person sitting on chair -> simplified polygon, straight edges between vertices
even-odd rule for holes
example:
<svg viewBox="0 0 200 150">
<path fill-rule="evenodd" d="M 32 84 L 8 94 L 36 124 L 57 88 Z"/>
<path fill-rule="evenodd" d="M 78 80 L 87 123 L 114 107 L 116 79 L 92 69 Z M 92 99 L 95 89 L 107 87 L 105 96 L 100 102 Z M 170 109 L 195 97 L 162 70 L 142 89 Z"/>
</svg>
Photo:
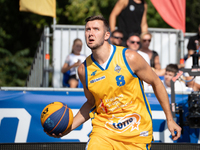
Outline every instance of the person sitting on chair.
<svg viewBox="0 0 200 150">
<path fill-rule="evenodd" d="M 84 63 L 84 61 L 86 57 L 85 55 L 81 54 L 80 53 L 82 49 L 82 43 L 81 39 L 77 38 L 78 39 L 75 39 L 73 43 L 71 55 L 70 53 L 66 58 L 65 62 L 61 70 L 61 71 L 64 75 L 66 72 L 69 73 L 69 77 L 67 83 L 67 85 L 68 83 L 70 88 L 76 88 L 78 85 L 79 79 L 77 73 L 77 68 L 83 61 Z M 70 72 L 70 73 L 68 72 L 69 70 Z"/>
</svg>

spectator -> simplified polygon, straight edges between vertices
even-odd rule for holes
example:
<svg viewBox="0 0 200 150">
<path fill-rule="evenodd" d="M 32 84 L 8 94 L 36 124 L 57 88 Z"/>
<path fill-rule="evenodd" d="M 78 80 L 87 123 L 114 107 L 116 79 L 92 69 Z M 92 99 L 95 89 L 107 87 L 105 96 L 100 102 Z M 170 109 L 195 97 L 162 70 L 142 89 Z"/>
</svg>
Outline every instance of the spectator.
<svg viewBox="0 0 200 150">
<path fill-rule="evenodd" d="M 139 34 L 135 33 L 131 33 L 129 36 L 129 37 L 126 42 L 128 48 L 138 52 L 146 61 L 150 66 L 150 61 L 149 56 L 145 53 L 139 50 L 140 46 L 140 38 Z"/>
<path fill-rule="evenodd" d="M 187 86 L 190 87 L 195 91 L 199 91 L 200 89 L 200 75 L 195 77 L 191 76 L 190 77 L 188 73 L 185 73 L 186 79 L 187 81 L 191 81 L 189 82 L 187 82 Z M 191 69 L 193 65 L 193 57 L 189 57 L 186 61 L 185 64 L 185 68 L 187 69 Z M 199 56 L 198 63 L 199 65 L 200 63 L 200 58 Z M 200 51 L 198 50 L 198 54 L 200 54 Z M 200 45 L 199 48 L 196 49 L 199 49 L 200 49 Z"/>
<path fill-rule="evenodd" d="M 147 16 L 146 18 L 147 10 L 147 3 L 143 0 L 118 0 L 113 9 L 110 15 L 109 20 L 110 27 L 112 32 L 114 31 L 116 26 L 117 18 L 118 16 L 118 29 L 123 31 L 124 36 L 123 45 L 124 46 L 125 46 L 127 38 L 128 40 L 128 35 L 133 32 L 136 33 L 141 34 L 141 32 L 145 32 L 148 31 Z"/>
<path fill-rule="evenodd" d="M 198 29 L 198 33 L 194 36 L 190 37 L 189 40 L 187 47 L 188 51 L 188 53 L 185 58 L 186 61 L 193 53 L 194 55 L 194 52 L 198 49 L 200 37 L 200 25 L 199 23 Z"/>
<path fill-rule="evenodd" d="M 146 61 L 150 66 L 150 61 L 149 56 L 145 53 L 139 50 L 140 46 L 140 38 L 139 34 L 135 33 L 131 33 L 129 36 L 129 37 L 126 43 L 128 48 L 138 52 Z M 146 90 L 144 91 L 148 90 L 149 85 L 145 82 L 143 81 L 144 90 Z"/>
<path fill-rule="evenodd" d="M 114 30 L 111 34 L 110 40 L 111 44 L 118 46 L 122 46 L 123 36 L 123 32 L 119 30 Z"/>
<path fill-rule="evenodd" d="M 75 39 L 73 43 L 71 55 L 70 53 L 66 58 L 66 60 L 61 70 L 62 73 L 64 74 L 69 71 L 70 71 L 68 81 L 67 81 L 69 85 L 70 88 L 76 88 L 78 85 L 79 80 L 78 78 L 77 71 L 77 67 L 85 60 L 86 56 L 81 54 L 80 53 L 82 49 L 82 43 L 81 39 L 77 39 L 79 38 Z"/>
<path fill-rule="evenodd" d="M 159 56 L 157 52 L 153 50 L 150 50 L 149 48 L 152 36 L 151 33 L 147 32 L 143 32 L 145 33 L 142 33 L 140 37 L 141 37 L 141 47 L 140 51 L 144 52 L 144 53 L 148 54 L 150 61 L 150 65 L 154 71 L 155 71 L 158 76 L 164 76 L 165 72 L 165 69 L 161 69 L 161 65 L 159 60 Z"/>
<path fill-rule="evenodd" d="M 171 81 L 174 76 L 175 76 L 179 69 L 177 64 L 169 64 L 168 66 L 167 64 L 166 71 L 164 77 L 164 83 L 163 83 L 165 87 L 168 92 L 171 92 Z M 177 91 L 182 91 L 182 92 L 187 90 L 185 83 L 179 80 L 176 80 L 174 84 L 174 90 Z"/>
</svg>

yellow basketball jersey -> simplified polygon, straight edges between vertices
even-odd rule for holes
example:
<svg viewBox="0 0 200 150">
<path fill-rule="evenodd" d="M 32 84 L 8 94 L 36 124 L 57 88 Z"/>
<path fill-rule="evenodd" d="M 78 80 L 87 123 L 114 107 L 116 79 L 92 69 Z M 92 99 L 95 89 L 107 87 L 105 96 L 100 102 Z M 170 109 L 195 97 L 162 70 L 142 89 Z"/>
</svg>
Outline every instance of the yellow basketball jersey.
<svg viewBox="0 0 200 150">
<path fill-rule="evenodd" d="M 133 72 L 130 67 L 126 59 L 125 54 L 126 48 L 122 47 L 117 47 L 113 45 L 113 52 L 104 70 L 94 59 L 92 55 L 88 56 L 84 64 L 85 64 L 86 86 L 93 95 L 95 99 L 95 106 L 91 111 L 90 116 L 92 120 L 93 129 L 91 134 L 97 134 L 103 137 L 105 136 L 112 139 L 126 142 L 143 143 L 150 143 L 152 140 L 152 121 L 151 110 L 147 99 L 144 92 L 142 82 Z"/>
</svg>

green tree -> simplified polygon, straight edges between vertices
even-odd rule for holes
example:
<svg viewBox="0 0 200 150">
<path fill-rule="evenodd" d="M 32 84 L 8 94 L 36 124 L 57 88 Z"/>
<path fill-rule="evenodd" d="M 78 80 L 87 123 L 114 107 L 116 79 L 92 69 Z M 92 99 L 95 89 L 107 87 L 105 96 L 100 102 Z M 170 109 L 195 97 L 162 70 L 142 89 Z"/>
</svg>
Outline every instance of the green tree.
<svg viewBox="0 0 200 150">
<path fill-rule="evenodd" d="M 110 14 L 114 5 L 117 1 L 118 0 L 94 0 L 69 0 L 70 4 L 71 5 L 66 5 L 66 8 L 65 15 L 68 19 L 69 20 L 75 24 L 80 25 L 84 25 L 85 23 L 85 18 L 86 18 L 93 15 L 97 15 L 101 14 L 102 15 L 107 19 L 109 18 L 109 14 Z"/>
<path fill-rule="evenodd" d="M 13 55 L 12 53 L 5 49 L 1 48 L 0 49 L 0 53 L 1 57 L 0 62 L 0 86 L 24 86 L 28 73 L 30 69 L 30 66 L 32 62 L 32 58 L 28 57 L 26 57 L 29 53 L 29 49 L 26 49 L 18 51 Z"/>
<path fill-rule="evenodd" d="M 94 1 L 92 0 L 69 0 L 69 5 L 66 5 L 66 8 L 65 15 L 69 21 L 73 22 L 73 24 L 82 25 L 83 25 L 85 24 L 84 19 L 92 15 L 96 15 L 101 14 L 107 19 L 108 19 L 111 12 L 117 0 L 103 0 L 105 1 L 99 0 Z M 150 0 L 146 0 L 146 1 L 148 5 L 147 20 L 149 27 L 154 27 L 171 28 L 168 24 L 164 22 L 164 21 L 156 10 L 152 4 Z"/>
<path fill-rule="evenodd" d="M 153 5 L 150 0 L 146 0 L 147 4 L 148 4 L 147 17 L 147 22 L 149 27 L 160 28 L 173 28 L 167 24 L 162 18 Z"/>
<path fill-rule="evenodd" d="M 1 8 L 0 15 L 1 20 L 0 23 L 0 86 L 24 86 L 26 79 L 28 75 L 33 57 L 35 53 L 44 25 L 51 25 L 52 18 L 48 17 L 43 17 L 32 13 L 26 12 L 19 12 L 19 0 L 17 1 L 0 0 L 0 10 Z"/>
<path fill-rule="evenodd" d="M 198 30 L 198 26 L 200 23 L 200 1 L 198 0 L 186 0 L 186 31 L 189 32 L 197 32 Z"/>
</svg>

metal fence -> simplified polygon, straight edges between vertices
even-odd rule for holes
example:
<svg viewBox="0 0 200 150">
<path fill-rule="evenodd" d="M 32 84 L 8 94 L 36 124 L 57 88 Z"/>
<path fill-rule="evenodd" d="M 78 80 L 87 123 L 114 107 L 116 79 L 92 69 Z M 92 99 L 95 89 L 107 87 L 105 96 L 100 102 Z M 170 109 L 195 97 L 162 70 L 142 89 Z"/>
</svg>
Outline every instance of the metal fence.
<svg viewBox="0 0 200 150">
<path fill-rule="evenodd" d="M 53 75 L 52 84 L 53 82 L 53 87 L 62 87 L 62 81 L 63 75 L 62 77 L 61 69 L 65 61 L 67 55 L 71 53 L 72 46 L 74 38 L 79 38 L 82 40 L 83 44 L 82 52 L 81 53 L 86 55 L 87 56 L 91 54 L 91 50 L 87 47 L 85 40 L 84 30 L 85 26 L 83 25 L 54 25 L 53 28 L 54 28 L 53 39 L 53 69 L 54 67 Z M 187 52 L 185 51 L 184 42 L 184 37 L 181 31 L 182 30 L 159 28 L 150 28 L 148 29 L 152 34 L 152 41 L 150 45 L 150 49 L 157 51 L 159 55 L 162 69 L 163 68 L 165 68 L 167 64 L 172 63 L 179 63 L 180 58 L 182 58 Z"/>
<path fill-rule="evenodd" d="M 29 87 L 48 87 L 49 85 L 48 77 L 49 65 L 49 59 L 47 58 L 49 53 L 49 27 L 45 27 L 44 30 L 44 31 L 41 36 L 40 41 L 38 45 L 37 51 L 36 51 L 34 59 L 32 64 L 31 69 L 27 78 L 26 82 L 26 86 Z M 46 55 L 46 60 L 45 58 Z"/>
<path fill-rule="evenodd" d="M 185 54 L 183 54 L 184 48 L 182 47 L 181 49 L 181 47 L 183 43 L 181 41 L 182 36 L 182 32 L 180 30 L 172 29 L 167 29 L 161 28 L 163 29 L 155 28 L 150 28 L 148 29 L 152 36 L 152 40 L 149 47 L 152 50 L 154 50 L 158 52 L 162 68 L 165 68 L 167 64 L 172 63 L 179 63 L 180 58 Z"/>
<path fill-rule="evenodd" d="M 49 60 L 45 59 L 45 55 L 49 54 L 49 36 L 51 36 L 49 33 L 49 28 L 45 27 L 43 35 L 41 37 L 40 43 L 37 50 L 32 67 L 27 80 L 27 87 L 49 87 L 49 71 L 52 71 L 52 85 L 54 88 L 58 88 L 62 87 L 63 74 L 61 73 L 61 69 L 65 61 L 67 55 L 71 53 L 73 42 L 75 38 L 80 38 L 83 43 L 81 54 L 85 54 L 87 56 L 91 54 L 91 50 L 87 46 L 85 40 L 84 30 L 85 26 L 83 25 L 52 25 L 53 30 L 52 49 L 53 47 L 52 58 L 52 70 L 49 65 Z M 149 32 L 152 33 L 152 40 L 149 48 L 158 52 L 160 59 L 162 69 L 164 68 L 170 63 L 179 63 L 180 58 L 183 58 L 184 55 L 187 54 L 187 45 L 189 37 L 196 33 L 185 33 L 185 35 L 179 30 L 174 29 L 158 28 L 148 28 Z"/>
</svg>

